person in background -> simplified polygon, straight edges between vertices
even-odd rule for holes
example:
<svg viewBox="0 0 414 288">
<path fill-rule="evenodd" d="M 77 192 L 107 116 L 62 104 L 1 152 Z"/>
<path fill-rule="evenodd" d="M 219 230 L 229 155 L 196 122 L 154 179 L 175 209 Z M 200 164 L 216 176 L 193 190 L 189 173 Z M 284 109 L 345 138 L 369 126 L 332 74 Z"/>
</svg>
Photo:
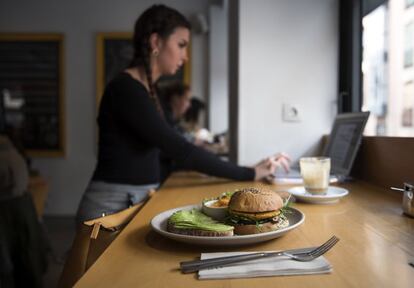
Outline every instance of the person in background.
<svg viewBox="0 0 414 288">
<path fill-rule="evenodd" d="M 215 141 L 213 136 L 206 128 L 201 128 L 200 121 L 201 114 L 205 109 L 205 104 L 200 100 L 191 96 L 190 86 L 180 81 L 172 81 L 157 85 L 157 90 L 167 123 L 188 141 L 213 153 L 223 155 L 222 151 L 227 151 L 222 141 Z M 160 156 L 161 171 L 160 182 L 163 183 L 173 171 L 184 169 L 176 161 L 161 151 Z M 223 135 L 219 135 L 216 139 L 221 139 Z"/>
<path fill-rule="evenodd" d="M 183 135 L 187 140 L 191 141 L 190 137 L 182 126 L 182 121 L 187 112 L 190 108 L 191 104 L 191 91 L 190 86 L 179 81 L 175 81 L 163 85 L 163 88 L 159 89 L 160 100 L 167 123 L 172 127 L 179 133 Z"/>
<path fill-rule="evenodd" d="M 203 147 L 208 149 L 208 144 L 213 142 L 214 137 L 206 128 L 202 128 L 201 124 L 201 117 L 202 113 L 206 110 L 206 105 L 202 100 L 193 97 L 191 100 L 191 104 L 189 108 L 186 112 L 183 119 L 182 124 L 183 128 L 192 140 L 195 145 Z"/>
<path fill-rule="evenodd" d="M 197 98 L 192 98 L 191 101 L 189 109 L 186 112 L 184 116 L 184 126 L 186 130 L 186 131 L 194 133 L 201 129 L 200 125 L 201 117 L 202 112 L 206 110 L 205 104 L 203 101 Z"/>
<path fill-rule="evenodd" d="M 0 112 L 0 134 L 0 287 L 42 287 L 42 278 L 47 268 L 47 256 L 46 258 L 47 247 L 42 230 L 31 195 L 28 190 L 29 182 L 29 172 L 26 161 L 23 156 L 18 150 L 6 131 L 6 127 L 2 110 Z"/>
<path fill-rule="evenodd" d="M 274 173 L 278 166 L 283 166 L 288 170 L 288 158 L 282 154 L 268 157 L 252 167 L 242 167 L 220 159 L 213 154 L 188 142 L 168 124 L 159 99 L 155 92 L 154 83 L 163 75 L 174 75 L 187 59 L 187 49 L 190 37 L 190 24 L 186 18 L 176 10 L 163 5 L 153 5 L 136 20 L 133 39 L 134 55 L 130 67 L 114 78 L 107 86 L 101 101 L 98 117 L 99 133 L 98 156 L 96 167 L 91 180 L 81 200 L 77 215 L 77 222 L 81 222 L 117 212 L 145 200 L 150 189 L 158 188 L 160 181 L 160 171 L 159 152 L 161 151 L 187 168 L 211 175 L 243 181 L 260 180 Z"/>
<path fill-rule="evenodd" d="M 185 138 L 194 144 L 202 147 L 207 148 L 208 142 L 213 142 L 213 135 L 206 129 L 201 127 L 200 122 L 201 113 L 205 110 L 205 106 L 204 102 L 196 98 L 192 97 L 190 86 L 179 81 L 175 81 L 163 85 L 163 88 L 158 89 L 161 103 L 165 117 L 165 120 Z"/>
<path fill-rule="evenodd" d="M 182 125 L 182 121 L 185 114 L 190 107 L 191 91 L 189 86 L 179 81 L 165 83 L 161 88 L 157 86 L 166 122 L 188 141 L 193 142 L 192 134 L 186 132 Z M 180 169 L 176 161 L 165 153 L 161 151 L 160 154 L 160 183 L 163 183 L 173 171 Z"/>
</svg>

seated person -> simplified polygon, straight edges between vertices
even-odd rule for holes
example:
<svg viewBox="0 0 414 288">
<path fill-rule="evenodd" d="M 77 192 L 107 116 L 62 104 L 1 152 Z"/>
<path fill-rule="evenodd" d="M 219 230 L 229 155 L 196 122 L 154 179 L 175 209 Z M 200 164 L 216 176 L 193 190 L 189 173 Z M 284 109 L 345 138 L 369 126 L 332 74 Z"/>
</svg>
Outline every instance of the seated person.
<svg viewBox="0 0 414 288">
<path fill-rule="evenodd" d="M 162 87 L 157 90 L 160 95 L 161 104 L 164 112 L 165 119 L 169 125 L 175 129 L 181 134 L 185 137 L 185 132 L 184 128 L 180 124 L 184 116 L 190 107 L 191 93 L 190 87 L 187 85 L 177 81 L 178 82 L 171 82 L 166 84 Z"/>
<path fill-rule="evenodd" d="M 164 113 L 164 117 L 167 123 L 176 130 L 176 131 L 190 142 L 194 141 L 193 140 L 190 134 L 186 132 L 180 124 L 180 122 L 188 109 L 190 108 L 191 91 L 189 86 L 180 82 L 171 82 L 157 88 L 160 96 L 161 103 Z M 159 157 L 160 159 L 160 163 L 161 183 L 165 181 L 165 180 L 173 171 L 178 169 L 174 160 L 169 157 L 164 153 L 161 152 Z"/>
<path fill-rule="evenodd" d="M 212 142 L 213 137 L 210 132 L 206 129 L 200 127 L 200 118 L 202 113 L 205 109 L 205 105 L 203 101 L 202 101 L 197 98 L 192 98 L 190 107 L 187 110 L 183 118 L 182 125 L 187 133 L 192 136 L 191 137 L 193 143 L 198 146 L 202 146 L 206 142 Z"/>
<path fill-rule="evenodd" d="M 5 199 L 22 196 L 23 194 L 27 192 L 28 182 L 28 170 L 24 159 L 7 136 L 0 132 L 0 196 L 0 200 Z"/>
<path fill-rule="evenodd" d="M 28 193 L 28 169 L 25 161 L 23 157 L 18 151 L 13 143 L 5 132 L 4 127 L 0 127 L 0 225 L 1 229 L 0 236 L 0 287 L 3 283 L 7 287 L 42 287 L 42 277 L 47 268 L 46 247 L 40 225 L 30 193 Z"/>
<path fill-rule="evenodd" d="M 188 85 L 178 81 L 166 83 L 157 88 L 157 92 L 160 96 L 161 103 L 164 113 L 165 121 L 187 140 L 195 145 L 203 148 L 213 153 L 223 155 L 227 153 L 226 137 L 225 133 L 215 136 L 205 128 L 201 128 L 200 121 L 202 113 L 205 109 L 205 103 L 197 98 L 191 98 L 191 89 Z M 179 165 L 174 160 L 160 152 L 161 172 L 162 183 L 174 170 L 179 170 Z"/>
<path fill-rule="evenodd" d="M 202 128 L 200 124 L 201 123 L 200 119 L 203 111 L 205 111 L 205 105 L 202 101 L 197 98 L 191 98 L 191 105 L 185 114 L 183 118 L 182 125 L 189 136 L 187 136 L 194 144 L 207 150 L 215 154 L 224 155 L 228 153 L 227 136 L 227 132 L 225 132 L 215 135 L 205 128 Z"/>
</svg>

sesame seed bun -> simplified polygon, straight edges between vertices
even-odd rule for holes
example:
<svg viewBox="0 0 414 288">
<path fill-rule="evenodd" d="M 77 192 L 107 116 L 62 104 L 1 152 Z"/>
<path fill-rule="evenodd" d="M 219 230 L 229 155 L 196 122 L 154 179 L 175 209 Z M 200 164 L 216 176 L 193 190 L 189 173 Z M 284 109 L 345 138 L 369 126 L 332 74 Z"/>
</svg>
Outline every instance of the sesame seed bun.
<svg viewBox="0 0 414 288">
<path fill-rule="evenodd" d="M 262 188 L 263 189 L 251 188 L 246 188 L 236 192 L 233 194 L 229 203 L 229 209 L 232 210 L 241 212 L 254 213 L 273 211 L 278 210 L 283 207 L 283 200 L 276 192 Z"/>
</svg>

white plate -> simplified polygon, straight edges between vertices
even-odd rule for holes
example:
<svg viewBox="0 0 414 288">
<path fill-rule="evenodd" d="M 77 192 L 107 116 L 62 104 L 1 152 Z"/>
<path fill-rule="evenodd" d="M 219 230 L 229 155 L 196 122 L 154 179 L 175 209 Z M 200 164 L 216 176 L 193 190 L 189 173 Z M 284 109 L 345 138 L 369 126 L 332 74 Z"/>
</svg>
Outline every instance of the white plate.
<svg viewBox="0 0 414 288">
<path fill-rule="evenodd" d="M 288 190 L 289 194 L 290 193 L 298 200 L 305 202 L 317 204 L 329 204 L 338 202 L 340 198 L 344 197 L 345 196 L 349 193 L 347 189 L 342 188 L 333 186 L 329 186 L 327 191 L 326 194 L 322 195 L 317 195 L 311 194 L 305 190 L 306 189 L 302 186 L 297 186 L 299 187 L 294 187 Z"/>
<path fill-rule="evenodd" d="M 279 230 L 275 231 L 257 234 L 214 237 L 184 235 L 172 233 L 167 231 L 167 222 L 169 217 L 175 212 L 179 210 L 190 210 L 194 208 L 201 209 L 200 205 L 189 205 L 191 206 L 186 206 L 169 210 L 161 213 L 154 217 L 151 221 L 151 225 L 154 230 L 165 237 L 178 241 L 188 243 L 200 245 L 213 245 L 218 246 L 251 244 L 265 241 L 279 237 L 302 224 L 304 222 L 305 216 L 302 212 L 294 208 L 287 208 L 292 212 L 286 214 L 289 221 L 289 226 Z"/>
</svg>

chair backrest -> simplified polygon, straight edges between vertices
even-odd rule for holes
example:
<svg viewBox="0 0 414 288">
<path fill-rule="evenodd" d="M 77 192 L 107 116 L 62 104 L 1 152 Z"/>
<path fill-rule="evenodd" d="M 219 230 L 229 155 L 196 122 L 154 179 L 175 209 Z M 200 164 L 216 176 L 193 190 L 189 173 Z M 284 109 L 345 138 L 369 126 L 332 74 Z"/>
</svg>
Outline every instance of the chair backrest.
<svg viewBox="0 0 414 288">
<path fill-rule="evenodd" d="M 31 195 L 26 193 L 21 196 L 4 199 L 0 199 L 0 287 L 42 287 L 42 278 L 47 268 L 47 253 L 48 245 L 43 234 L 43 230 L 36 214 Z"/>
<path fill-rule="evenodd" d="M 0 199 L 5 198 L 21 196 L 27 191 L 28 185 L 28 168 L 24 159 L 10 140 L 7 136 L 0 134 Z"/>
<path fill-rule="evenodd" d="M 78 227 L 77 232 L 60 278 L 58 285 L 58 287 L 72 287 L 93 264 L 105 250 L 139 211 L 144 206 L 146 202 L 142 202 L 138 204 L 114 214 L 87 221 Z M 154 191 L 152 190 L 147 194 L 149 195 L 148 199 L 153 195 Z"/>
</svg>

